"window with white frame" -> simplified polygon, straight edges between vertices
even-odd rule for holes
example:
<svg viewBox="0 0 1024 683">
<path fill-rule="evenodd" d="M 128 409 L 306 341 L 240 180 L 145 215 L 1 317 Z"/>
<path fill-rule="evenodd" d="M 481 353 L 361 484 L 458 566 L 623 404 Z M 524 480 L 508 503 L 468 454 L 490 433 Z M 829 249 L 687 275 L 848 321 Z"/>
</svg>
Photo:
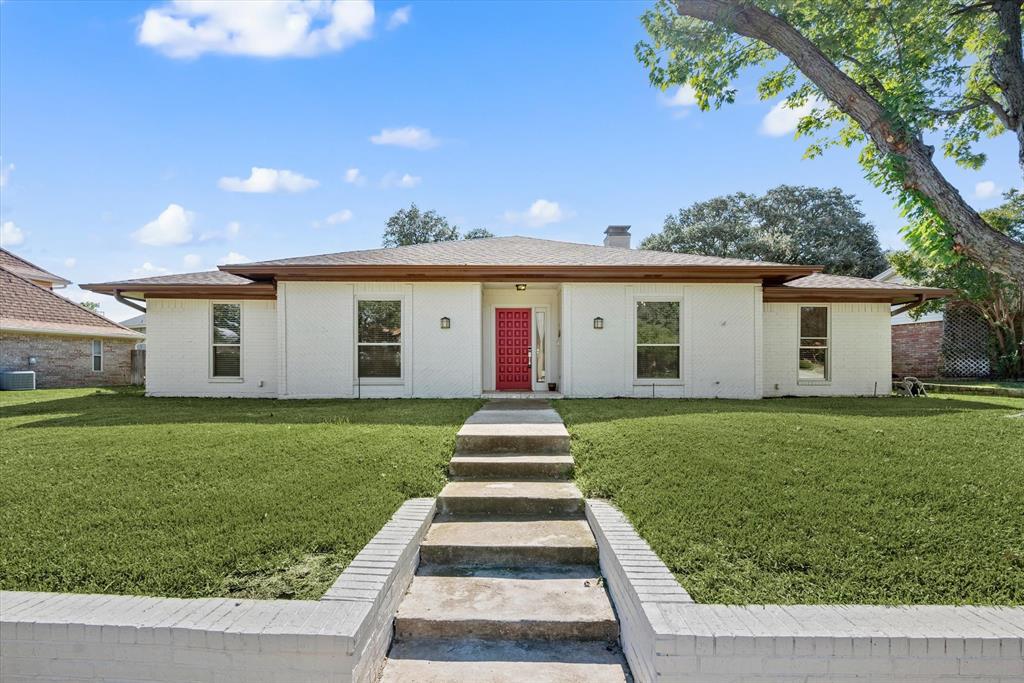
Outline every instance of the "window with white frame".
<svg viewBox="0 0 1024 683">
<path fill-rule="evenodd" d="M 235 303 L 213 303 L 212 308 L 212 327 L 211 344 L 212 348 L 211 375 L 216 378 L 241 378 L 241 304 Z"/>
<path fill-rule="evenodd" d="M 800 332 L 798 381 L 817 382 L 827 381 L 830 377 L 829 358 L 829 329 L 828 306 L 800 306 Z"/>
<path fill-rule="evenodd" d="M 358 333 L 357 340 L 358 376 L 362 379 L 394 379 L 402 377 L 402 343 L 401 338 L 402 304 L 401 300 L 359 300 L 358 305 Z"/>
<path fill-rule="evenodd" d="M 680 301 L 636 301 L 636 379 L 655 380 L 671 380 L 680 378 L 681 343 L 680 330 Z"/>
<path fill-rule="evenodd" d="M 91 344 L 92 356 L 92 370 L 95 372 L 99 372 L 103 370 L 103 349 L 101 340 L 92 340 Z"/>
</svg>

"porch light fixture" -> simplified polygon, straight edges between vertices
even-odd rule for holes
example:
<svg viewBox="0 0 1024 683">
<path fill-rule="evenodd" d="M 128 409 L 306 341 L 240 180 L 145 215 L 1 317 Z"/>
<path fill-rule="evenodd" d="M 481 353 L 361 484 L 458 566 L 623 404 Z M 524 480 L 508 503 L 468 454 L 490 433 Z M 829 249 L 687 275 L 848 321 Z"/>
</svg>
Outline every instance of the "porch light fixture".
<svg viewBox="0 0 1024 683">
<path fill-rule="evenodd" d="M 440 320 L 440 329 L 450 329 L 451 323 L 450 318 L 446 317 L 442 317 Z"/>
<path fill-rule="evenodd" d="M 519 284 L 516 284 L 515 287 L 516 291 L 517 291 L 521 292 L 526 290 L 527 289 L 527 285 L 523 283 Z"/>
<path fill-rule="evenodd" d="M 593 325 L 594 329 L 599 329 L 599 330 L 604 328 L 604 322 L 603 318 L 599 317 L 595 317 L 593 321 Z"/>
</svg>

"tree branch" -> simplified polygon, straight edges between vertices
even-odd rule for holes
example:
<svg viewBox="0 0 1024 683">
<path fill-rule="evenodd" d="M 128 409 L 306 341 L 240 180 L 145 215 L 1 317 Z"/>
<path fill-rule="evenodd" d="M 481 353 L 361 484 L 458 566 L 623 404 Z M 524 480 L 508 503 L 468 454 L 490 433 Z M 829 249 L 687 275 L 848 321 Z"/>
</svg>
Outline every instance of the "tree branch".
<svg viewBox="0 0 1024 683">
<path fill-rule="evenodd" d="M 676 0 L 677 11 L 682 15 L 714 23 L 741 35 L 759 40 L 786 56 L 836 107 L 856 121 L 881 152 L 903 159 L 906 170 L 905 185 L 925 198 L 952 231 L 955 244 L 967 255 L 1018 282 L 1024 282 L 1024 245 L 991 228 L 961 196 L 956 188 L 945 178 L 932 161 L 929 148 L 890 117 L 877 100 L 837 66 L 808 38 L 780 18 L 741 0 Z"/>
<path fill-rule="evenodd" d="M 1017 135 L 1018 143 L 1018 163 L 1024 172 L 1024 51 L 1022 51 L 1021 18 L 1021 9 L 1020 0 L 993 0 L 992 8 L 996 15 L 1003 41 L 1000 49 L 993 53 L 991 60 L 993 80 L 1002 93 L 1005 102 L 1004 115 L 999 117 L 1006 127 Z"/>
</svg>

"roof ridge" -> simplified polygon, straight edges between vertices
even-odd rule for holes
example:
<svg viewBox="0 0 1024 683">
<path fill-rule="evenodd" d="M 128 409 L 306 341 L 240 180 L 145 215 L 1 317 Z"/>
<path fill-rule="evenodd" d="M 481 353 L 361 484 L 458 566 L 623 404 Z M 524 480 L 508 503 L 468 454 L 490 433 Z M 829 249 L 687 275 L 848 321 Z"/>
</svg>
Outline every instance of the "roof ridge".
<svg viewBox="0 0 1024 683">
<path fill-rule="evenodd" d="M 58 294 L 50 289 L 41 286 L 24 277 L 23 277 L 7 268 L 0 265 L 0 269 L 12 276 L 45 293 L 68 305 L 74 306 L 106 324 L 126 331 L 134 334 L 136 332 L 128 328 L 71 300 Z"/>
<path fill-rule="evenodd" d="M 35 264 L 7 249 L 0 246 L 0 252 L 5 254 L 24 264 L 29 267 L 38 271 L 54 277 L 56 281 L 64 282 L 70 284 L 71 281 Z M 5 268 L 8 272 L 12 272 L 9 268 Z"/>
</svg>

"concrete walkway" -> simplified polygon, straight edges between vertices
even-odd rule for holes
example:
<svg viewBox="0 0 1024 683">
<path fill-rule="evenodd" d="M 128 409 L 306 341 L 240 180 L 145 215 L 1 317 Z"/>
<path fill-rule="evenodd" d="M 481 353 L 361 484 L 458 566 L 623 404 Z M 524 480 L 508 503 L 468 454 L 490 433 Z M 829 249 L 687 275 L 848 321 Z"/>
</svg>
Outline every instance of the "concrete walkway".
<svg viewBox="0 0 1024 683">
<path fill-rule="evenodd" d="M 396 616 L 394 642 L 381 678 L 385 683 L 496 682 L 622 683 L 631 679 L 617 644 L 618 623 L 599 574 L 596 541 L 583 515 L 584 499 L 571 480 L 572 463 L 568 434 L 558 414 L 543 400 L 492 400 L 470 418 L 458 433 L 456 451 L 449 468 L 453 479 L 438 496 L 438 514 L 420 548 L 420 566 Z"/>
</svg>

